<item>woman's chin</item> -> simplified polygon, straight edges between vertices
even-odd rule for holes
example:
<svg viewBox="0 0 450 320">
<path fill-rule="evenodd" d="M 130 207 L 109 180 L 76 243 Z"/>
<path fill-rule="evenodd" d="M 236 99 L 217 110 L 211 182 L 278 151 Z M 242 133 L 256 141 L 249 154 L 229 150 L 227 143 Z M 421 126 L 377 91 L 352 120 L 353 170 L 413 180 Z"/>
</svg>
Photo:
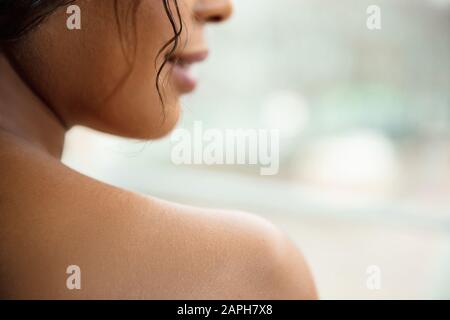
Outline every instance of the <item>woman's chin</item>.
<svg viewBox="0 0 450 320">
<path fill-rule="evenodd" d="M 145 113 L 139 116 L 127 112 L 119 116 L 104 118 L 91 119 L 91 121 L 87 121 L 80 123 L 95 130 L 121 137 L 142 140 L 151 140 L 163 138 L 169 134 L 174 129 L 178 122 L 180 115 L 180 102 L 174 103 L 166 104 L 156 113 Z"/>
<path fill-rule="evenodd" d="M 126 136 L 130 138 L 147 140 L 160 139 L 170 134 L 177 124 L 180 117 L 180 106 L 178 102 L 174 106 L 174 104 L 164 106 L 164 109 L 162 110 L 158 121 L 155 121 L 154 117 L 145 121 L 146 117 L 144 117 L 139 121 L 140 123 L 133 126 L 129 126 L 127 132 Z"/>
</svg>

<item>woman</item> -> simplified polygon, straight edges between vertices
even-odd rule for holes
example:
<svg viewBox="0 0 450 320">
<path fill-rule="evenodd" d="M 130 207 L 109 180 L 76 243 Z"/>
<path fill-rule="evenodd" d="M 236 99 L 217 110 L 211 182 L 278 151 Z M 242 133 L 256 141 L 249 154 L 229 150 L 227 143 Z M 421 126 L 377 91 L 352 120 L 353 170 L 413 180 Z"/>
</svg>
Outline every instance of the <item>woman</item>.
<svg viewBox="0 0 450 320">
<path fill-rule="evenodd" d="M 208 52 L 203 35 L 205 24 L 224 21 L 231 15 L 232 7 L 229 0 L 119 0 L 92 1 L 88 0 L 0 0 L 0 222 L 0 278 L 1 298 L 117 299 L 311 299 L 316 297 L 313 281 L 302 256 L 288 239 L 267 221 L 250 214 L 189 207 L 122 190 L 82 175 L 64 166 L 60 161 L 65 132 L 75 125 L 82 125 L 120 136 L 143 139 L 157 139 L 169 133 L 176 123 L 180 112 L 179 97 L 194 90 L 196 82 L 189 72 L 189 65 L 205 60 Z M 79 266 L 79 290 L 67 286 L 68 266 Z"/>
</svg>

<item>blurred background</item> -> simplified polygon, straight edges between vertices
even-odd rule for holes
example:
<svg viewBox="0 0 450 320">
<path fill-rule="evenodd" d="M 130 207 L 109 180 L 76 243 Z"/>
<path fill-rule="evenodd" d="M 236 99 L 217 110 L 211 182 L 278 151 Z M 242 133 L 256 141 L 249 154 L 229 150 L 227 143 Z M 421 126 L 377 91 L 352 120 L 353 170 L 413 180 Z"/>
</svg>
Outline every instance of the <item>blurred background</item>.
<svg viewBox="0 0 450 320">
<path fill-rule="evenodd" d="M 171 160 L 171 137 L 158 141 L 129 141 L 93 132 L 83 128 L 76 128 L 68 134 L 63 162 L 79 171 L 103 181 L 158 197 L 200 206 L 221 207 L 251 211 L 269 219 L 287 232 L 303 251 L 315 276 L 321 299 L 450 299 L 450 0 L 339 0 L 235 0 L 235 17 L 226 25 L 214 27 L 208 34 L 212 51 L 209 61 L 196 70 L 202 82 L 196 93 L 183 101 L 185 111 L 178 127 L 191 129 L 195 121 L 202 121 L 204 128 L 271 128 L 280 130 L 280 173 L 275 176 L 259 176 L 259 166 L 238 166 L 174 165 Z M 368 5 L 378 5 L 381 9 L 382 30 L 367 30 Z M 374 265 L 381 269 L 381 289 L 369 290 L 367 268 Z"/>
</svg>

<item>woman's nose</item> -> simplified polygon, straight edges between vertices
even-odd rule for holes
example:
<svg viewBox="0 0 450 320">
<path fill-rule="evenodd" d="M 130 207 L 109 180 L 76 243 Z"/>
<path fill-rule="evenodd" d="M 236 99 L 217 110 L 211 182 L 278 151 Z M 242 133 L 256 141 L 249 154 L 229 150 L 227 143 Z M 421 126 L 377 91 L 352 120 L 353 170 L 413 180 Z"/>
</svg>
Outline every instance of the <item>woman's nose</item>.
<svg viewBox="0 0 450 320">
<path fill-rule="evenodd" d="M 198 20 L 209 23 L 213 23 L 222 22 L 228 19 L 232 15 L 233 9 L 232 0 L 197 0 L 194 9 L 195 14 Z"/>
</svg>

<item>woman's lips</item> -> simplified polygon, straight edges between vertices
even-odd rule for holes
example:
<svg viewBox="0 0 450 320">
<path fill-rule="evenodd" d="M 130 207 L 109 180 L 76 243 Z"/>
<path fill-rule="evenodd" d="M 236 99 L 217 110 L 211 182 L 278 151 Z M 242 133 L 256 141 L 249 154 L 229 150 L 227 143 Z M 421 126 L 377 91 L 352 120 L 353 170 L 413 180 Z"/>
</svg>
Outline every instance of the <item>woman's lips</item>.
<svg viewBox="0 0 450 320">
<path fill-rule="evenodd" d="M 186 53 L 179 55 L 174 55 L 169 59 L 169 63 L 171 66 L 172 72 L 171 70 L 173 80 L 178 90 L 182 93 L 187 93 L 191 92 L 195 90 L 197 84 L 197 80 L 192 74 L 190 68 L 192 64 L 201 62 L 205 60 L 208 56 L 208 51 L 201 51 L 203 52 L 190 53 Z"/>
</svg>

